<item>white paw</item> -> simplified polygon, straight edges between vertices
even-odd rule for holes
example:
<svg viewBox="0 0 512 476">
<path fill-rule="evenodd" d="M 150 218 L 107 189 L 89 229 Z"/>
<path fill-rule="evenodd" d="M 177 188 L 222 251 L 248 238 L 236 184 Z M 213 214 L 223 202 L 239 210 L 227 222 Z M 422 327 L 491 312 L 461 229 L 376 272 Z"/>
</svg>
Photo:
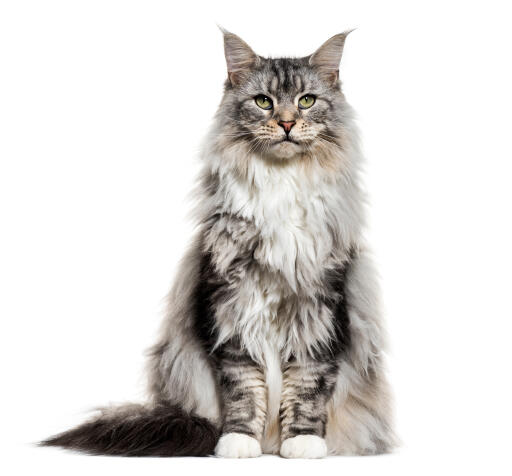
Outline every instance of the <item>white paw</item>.
<svg viewBox="0 0 512 476">
<path fill-rule="evenodd" d="M 327 447 L 324 439 L 314 435 L 299 435 L 294 437 L 286 439 L 281 445 L 280 452 L 281 456 L 288 458 L 324 458 L 327 454 Z"/>
<path fill-rule="evenodd" d="M 215 449 L 215 456 L 227 458 L 246 458 L 257 457 L 261 455 L 261 447 L 259 442 L 255 439 L 245 434 L 237 433 L 227 433 L 220 438 Z"/>
</svg>

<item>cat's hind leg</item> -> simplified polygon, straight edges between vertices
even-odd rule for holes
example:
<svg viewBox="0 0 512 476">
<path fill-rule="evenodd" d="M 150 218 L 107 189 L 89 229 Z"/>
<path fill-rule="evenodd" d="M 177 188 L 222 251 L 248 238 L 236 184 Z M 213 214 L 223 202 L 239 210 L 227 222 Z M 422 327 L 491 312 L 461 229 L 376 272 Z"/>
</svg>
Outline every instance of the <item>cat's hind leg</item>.
<svg viewBox="0 0 512 476">
<path fill-rule="evenodd" d="M 384 453 L 389 452 L 398 444 L 392 426 L 391 398 L 383 363 L 383 351 L 385 347 L 384 331 L 382 326 L 379 291 L 376 275 L 371 259 L 365 251 L 359 249 L 351 261 L 347 274 L 345 290 L 348 314 L 351 345 L 348 354 L 341 360 L 335 389 L 332 397 L 328 404 L 328 419 L 326 437 L 329 454 L 359 455 Z"/>
</svg>

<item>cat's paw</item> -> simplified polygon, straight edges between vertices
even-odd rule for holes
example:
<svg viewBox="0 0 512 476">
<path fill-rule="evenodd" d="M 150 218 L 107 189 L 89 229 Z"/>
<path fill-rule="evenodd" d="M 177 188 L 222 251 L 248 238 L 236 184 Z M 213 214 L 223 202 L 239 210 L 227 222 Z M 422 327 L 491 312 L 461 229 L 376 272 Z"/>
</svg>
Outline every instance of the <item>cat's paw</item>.
<svg viewBox="0 0 512 476">
<path fill-rule="evenodd" d="M 327 454 L 327 448 L 325 440 L 315 435 L 299 435 L 294 437 L 286 439 L 281 445 L 280 452 L 281 456 L 288 458 L 324 458 Z"/>
<path fill-rule="evenodd" d="M 222 435 L 217 444 L 215 451 L 216 456 L 227 458 L 248 458 L 257 457 L 262 454 L 260 443 L 255 439 L 245 434 L 237 433 L 228 433 L 223 435 Z"/>
</svg>

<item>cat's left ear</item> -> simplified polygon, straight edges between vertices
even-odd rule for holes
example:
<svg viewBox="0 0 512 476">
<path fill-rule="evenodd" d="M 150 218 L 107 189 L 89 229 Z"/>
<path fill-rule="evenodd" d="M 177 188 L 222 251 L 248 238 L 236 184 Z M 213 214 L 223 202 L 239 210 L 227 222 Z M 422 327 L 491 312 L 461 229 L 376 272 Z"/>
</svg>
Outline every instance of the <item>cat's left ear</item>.
<svg viewBox="0 0 512 476">
<path fill-rule="evenodd" d="M 247 75 L 259 62 L 259 57 L 240 37 L 221 28 L 224 36 L 224 47 L 229 79 L 232 85 L 239 85 Z"/>
<path fill-rule="evenodd" d="M 353 29 L 336 35 L 328 40 L 310 56 L 309 61 L 311 66 L 314 66 L 325 80 L 331 83 L 335 83 L 339 77 L 339 67 L 341 59 L 346 38 Z"/>
</svg>

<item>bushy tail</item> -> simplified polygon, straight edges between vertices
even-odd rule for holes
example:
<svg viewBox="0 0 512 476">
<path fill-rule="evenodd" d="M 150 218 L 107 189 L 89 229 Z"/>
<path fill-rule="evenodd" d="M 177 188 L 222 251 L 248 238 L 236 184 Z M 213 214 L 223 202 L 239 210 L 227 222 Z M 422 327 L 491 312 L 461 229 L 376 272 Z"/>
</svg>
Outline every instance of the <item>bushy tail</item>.
<svg viewBox="0 0 512 476">
<path fill-rule="evenodd" d="M 92 420 L 72 429 L 41 442 L 42 446 L 57 446 L 93 454 L 129 456 L 207 456 L 213 454 L 219 435 L 217 428 L 207 419 L 186 413 L 177 406 L 163 403 L 154 406 L 128 405 L 102 410 L 101 414 Z"/>
</svg>

